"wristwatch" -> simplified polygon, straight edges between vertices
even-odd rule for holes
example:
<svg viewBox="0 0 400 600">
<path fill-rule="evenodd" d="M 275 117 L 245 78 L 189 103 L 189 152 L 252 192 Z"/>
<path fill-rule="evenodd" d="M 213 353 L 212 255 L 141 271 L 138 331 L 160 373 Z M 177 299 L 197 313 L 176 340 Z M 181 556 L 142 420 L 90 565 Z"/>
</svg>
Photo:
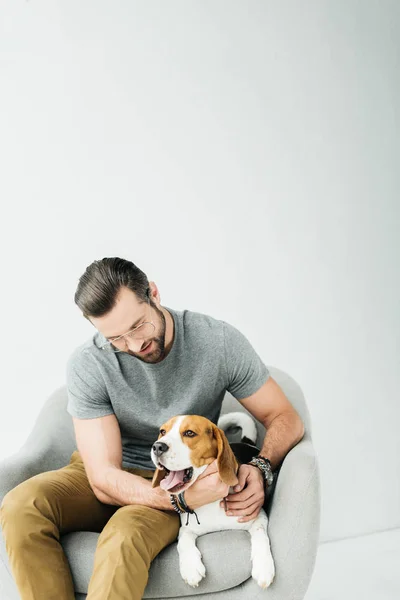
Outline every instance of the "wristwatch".
<svg viewBox="0 0 400 600">
<path fill-rule="evenodd" d="M 274 480 L 274 476 L 271 465 L 270 461 L 266 458 L 259 455 L 252 458 L 248 464 L 258 467 L 262 473 L 264 477 L 265 482 L 270 486 Z"/>
</svg>

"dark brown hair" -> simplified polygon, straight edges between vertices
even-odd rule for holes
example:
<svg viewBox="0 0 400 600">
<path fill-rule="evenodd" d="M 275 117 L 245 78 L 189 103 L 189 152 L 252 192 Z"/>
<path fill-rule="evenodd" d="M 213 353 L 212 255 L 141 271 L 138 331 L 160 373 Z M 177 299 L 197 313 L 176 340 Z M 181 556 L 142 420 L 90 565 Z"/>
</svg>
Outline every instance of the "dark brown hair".
<svg viewBox="0 0 400 600">
<path fill-rule="evenodd" d="M 95 261 L 88 266 L 80 279 L 74 298 L 75 302 L 82 312 L 85 318 L 94 317 L 100 317 L 108 313 L 116 303 L 118 293 L 123 285 L 135 293 L 140 303 L 148 301 L 149 285 L 147 276 L 133 262 L 117 257 L 112 258 L 105 258 Z"/>
</svg>

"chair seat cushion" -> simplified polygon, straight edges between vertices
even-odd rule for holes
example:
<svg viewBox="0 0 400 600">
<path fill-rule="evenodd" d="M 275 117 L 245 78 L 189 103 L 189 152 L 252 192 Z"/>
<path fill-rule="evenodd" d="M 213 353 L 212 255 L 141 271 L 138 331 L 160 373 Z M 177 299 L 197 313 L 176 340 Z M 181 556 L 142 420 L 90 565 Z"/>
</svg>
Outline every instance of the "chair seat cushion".
<svg viewBox="0 0 400 600">
<path fill-rule="evenodd" d="M 251 555 L 250 536 L 247 531 L 231 530 L 210 533 L 197 537 L 197 545 L 202 555 L 202 559 L 206 569 L 206 575 L 197 588 L 193 588 L 182 580 L 179 570 L 179 559 L 176 541 L 163 549 L 151 564 L 148 584 L 145 590 L 143 598 L 165 598 L 217 592 L 235 587 L 248 579 L 251 575 Z M 74 582 L 75 592 L 86 594 L 93 569 L 95 552 L 99 534 L 94 532 L 87 532 L 83 531 L 63 535 L 60 540 L 69 562 Z"/>
</svg>

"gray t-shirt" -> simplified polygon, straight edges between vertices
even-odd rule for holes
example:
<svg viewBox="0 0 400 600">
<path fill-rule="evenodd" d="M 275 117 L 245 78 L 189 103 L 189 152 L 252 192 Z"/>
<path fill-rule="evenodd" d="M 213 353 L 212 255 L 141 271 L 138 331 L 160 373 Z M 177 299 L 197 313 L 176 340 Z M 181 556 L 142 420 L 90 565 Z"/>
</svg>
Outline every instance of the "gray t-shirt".
<svg viewBox="0 0 400 600">
<path fill-rule="evenodd" d="M 256 392 L 269 378 L 269 371 L 244 335 L 231 325 L 207 315 L 187 310 L 179 311 L 165 307 L 174 319 L 174 339 L 169 354 L 159 363 L 147 363 L 127 353 L 115 353 L 102 350 L 100 346 L 107 341 L 100 332 L 96 332 L 91 338 L 72 353 L 67 362 L 68 414 L 81 419 L 96 418 L 115 413 L 121 432 L 123 455 L 123 468 L 155 469 L 150 456 L 151 447 L 158 436 L 159 427 L 171 417 L 182 414 L 198 414 L 206 417 L 216 424 L 220 414 L 222 401 L 227 389 L 238 401 Z"/>
</svg>

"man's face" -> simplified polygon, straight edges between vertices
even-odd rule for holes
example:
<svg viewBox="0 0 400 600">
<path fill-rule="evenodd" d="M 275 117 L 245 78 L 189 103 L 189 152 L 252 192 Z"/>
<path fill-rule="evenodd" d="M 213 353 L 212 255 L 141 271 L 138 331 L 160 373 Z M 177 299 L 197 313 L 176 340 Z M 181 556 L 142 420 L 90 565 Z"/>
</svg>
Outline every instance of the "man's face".
<svg viewBox="0 0 400 600">
<path fill-rule="evenodd" d="M 165 334 L 166 324 L 164 315 L 157 305 L 157 301 L 149 303 L 148 301 L 140 303 L 135 293 L 127 288 L 123 286 L 118 295 L 116 304 L 109 313 L 101 317 L 89 317 L 92 324 L 110 341 L 119 336 L 131 330 L 146 321 L 154 323 L 155 327 L 153 333 L 145 338 L 141 337 L 133 339 L 129 336 L 125 337 L 125 352 L 147 363 L 156 363 L 162 361 L 165 356 Z M 149 350 L 144 353 L 140 351 L 145 350 L 150 341 L 151 343 Z"/>
</svg>

